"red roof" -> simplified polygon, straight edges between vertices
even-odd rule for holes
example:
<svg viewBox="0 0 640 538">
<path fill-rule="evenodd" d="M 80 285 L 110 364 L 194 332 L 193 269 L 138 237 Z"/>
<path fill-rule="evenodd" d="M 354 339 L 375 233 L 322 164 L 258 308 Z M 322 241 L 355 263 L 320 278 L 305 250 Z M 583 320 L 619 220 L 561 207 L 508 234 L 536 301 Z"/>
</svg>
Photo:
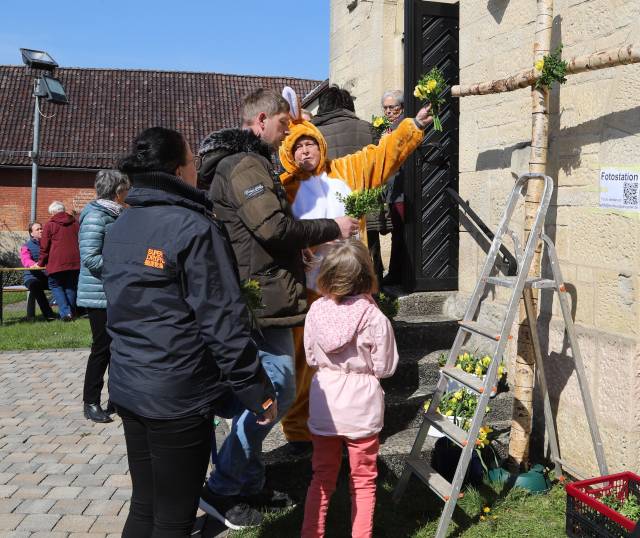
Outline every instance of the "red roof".
<svg viewBox="0 0 640 538">
<path fill-rule="evenodd" d="M 176 129 L 184 135 L 194 150 L 208 133 L 222 128 L 238 126 L 239 107 L 243 95 L 260 87 L 271 87 L 280 91 L 285 85 L 291 86 L 302 99 L 323 81 L 280 77 L 270 77 L 205 73 L 137 70 L 68 68 L 56 70 L 55 75 L 64 85 L 70 104 L 65 106 L 42 102 L 40 157 L 40 166 L 72 168 L 101 168 L 113 166 L 116 159 L 127 151 L 132 140 L 143 129 L 154 126 L 162 126 Z M 34 102 L 32 95 L 33 73 L 25 66 L 0 66 L 0 166 L 27 166 L 32 164 L 28 154 L 32 147 Z"/>
</svg>

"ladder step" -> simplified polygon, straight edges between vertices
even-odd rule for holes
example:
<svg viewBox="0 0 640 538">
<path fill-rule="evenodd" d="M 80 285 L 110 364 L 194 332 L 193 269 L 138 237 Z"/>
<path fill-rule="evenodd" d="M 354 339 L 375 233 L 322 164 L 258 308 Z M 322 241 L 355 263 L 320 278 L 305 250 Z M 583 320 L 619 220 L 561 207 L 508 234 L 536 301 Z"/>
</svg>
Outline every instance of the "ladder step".
<svg viewBox="0 0 640 538">
<path fill-rule="evenodd" d="M 438 473 L 423 460 L 418 458 L 408 458 L 406 462 L 412 469 L 414 473 L 440 497 L 443 501 L 448 501 L 451 496 L 452 486 L 447 480 Z M 459 497 L 460 498 L 464 495 L 460 492 Z"/>
<path fill-rule="evenodd" d="M 425 420 L 437 429 L 443 433 L 460 447 L 464 447 L 468 442 L 468 433 L 464 430 L 452 422 L 446 417 L 436 412 L 435 415 L 425 415 Z"/>
<path fill-rule="evenodd" d="M 525 284 L 526 288 L 544 289 L 551 288 L 557 288 L 556 282 L 552 279 L 546 279 L 539 277 L 531 277 L 526 279 Z M 516 276 L 493 276 L 486 278 L 486 283 L 488 284 L 510 288 L 514 288 L 518 277 Z"/>
<path fill-rule="evenodd" d="M 468 373 L 459 368 L 453 367 L 446 367 L 446 366 L 441 369 L 443 375 L 460 383 L 466 387 L 479 394 L 484 393 L 484 380 L 470 373 Z"/>
<path fill-rule="evenodd" d="M 483 326 L 476 321 L 468 321 L 460 320 L 459 324 L 461 328 L 469 332 L 481 335 L 496 341 L 500 341 L 500 335 L 498 332 L 498 330 L 492 327 Z M 508 339 L 510 339 L 513 337 L 509 334 Z"/>
</svg>

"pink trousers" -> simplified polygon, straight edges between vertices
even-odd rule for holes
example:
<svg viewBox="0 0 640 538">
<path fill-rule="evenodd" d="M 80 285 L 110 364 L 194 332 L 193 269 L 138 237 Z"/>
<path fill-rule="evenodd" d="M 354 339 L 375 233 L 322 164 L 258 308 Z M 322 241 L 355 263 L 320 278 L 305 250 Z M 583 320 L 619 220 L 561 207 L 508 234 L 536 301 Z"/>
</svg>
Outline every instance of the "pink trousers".
<svg viewBox="0 0 640 538">
<path fill-rule="evenodd" d="M 312 464 L 313 477 L 307 493 L 301 538 L 325 537 L 325 522 L 330 499 L 335 489 L 342 458 L 342 449 L 343 443 L 347 448 L 351 473 L 349 482 L 352 502 L 351 520 L 352 524 L 352 538 L 370 538 L 372 535 L 377 473 L 377 457 L 379 446 L 378 435 L 356 440 L 338 436 L 318 436 L 312 434 L 313 450 Z"/>
</svg>

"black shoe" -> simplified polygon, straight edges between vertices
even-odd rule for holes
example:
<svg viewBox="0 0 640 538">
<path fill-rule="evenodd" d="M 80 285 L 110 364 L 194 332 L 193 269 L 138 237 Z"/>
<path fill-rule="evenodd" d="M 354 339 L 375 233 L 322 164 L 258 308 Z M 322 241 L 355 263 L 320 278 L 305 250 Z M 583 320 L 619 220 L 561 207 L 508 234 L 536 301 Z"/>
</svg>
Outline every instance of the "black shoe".
<svg viewBox="0 0 640 538">
<path fill-rule="evenodd" d="M 84 417 L 97 423 L 108 423 L 113 421 L 109 416 L 101 407 L 99 403 L 89 404 L 84 402 Z"/>
<path fill-rule="evenodd" d="M 58 318 L 59 317 L 54 314 L 56 313 L 52 313 L 44 316 L 46 321 L 48 322 L 57 320 Z"/>
<path fill-rule="evenodd" d="M 68 314 L 64 316 L 60 319 L 64 322 L 72 322 L 74 319 L 72 315 L 70 314 Z"/>
<path fill-rule="evenodd" d="M 266 488 L 259 493 L 249 496 L 237 496 L 238 500 L 246 503 L 251 507 L 262 512 L 272 512 L 296 506 L 296 502 L 286 493 Z"/>
<path fill-rule="evenodd" d="M 246 528 L 259 526 L 262 522 L 263 516 L 257 511 L 244 502 L 240 502 L 236 496 L 226 496 L 214 494 L 205 483 L 202 490 L 199 505 L 200 509 L 215 518 L 229 528 L 233 530 L 240 530 Z"/>
<path fill-rule="evenodd" d="M 313 446 L 311 441 L 289 441 L 287 444 L 287 452 L 290 456 L 294 457 L 301 458 L 307 457 L 311 455 L 313 451 Z"/>
</svg>

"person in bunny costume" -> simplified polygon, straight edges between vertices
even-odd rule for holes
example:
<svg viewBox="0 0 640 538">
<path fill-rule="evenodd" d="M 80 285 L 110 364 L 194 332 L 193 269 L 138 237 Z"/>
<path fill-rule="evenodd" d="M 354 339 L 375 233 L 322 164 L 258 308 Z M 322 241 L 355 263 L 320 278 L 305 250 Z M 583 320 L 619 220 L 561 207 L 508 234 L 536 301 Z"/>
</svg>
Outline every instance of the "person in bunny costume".
<svg viewBox="0 0 640 538">
<path fill-rule="evenodd" d="M 424 137 L 424 130 L 433 122 L 429 107 L 421 108 L 415 117 L 401 122 L 396 130 L 382 137 L 377 145 L 371 144 L 356 152 L 337 159 L 328 160 L 326 142 L 322 134 L 312 123 L 303 120 L 298 116 L 295 94 L 285 91 L 284 95 L 289 101 L 293 119 L 289 127 L 289 133 L 279 148 L 279 157 L 284 170 L 280 177 L 295 219 L 301 220 L 323 218 L 333 218 L 346 215 L 344 205 L 337 195 L 346 196 L 352 192 L 376 187 L 386 182 L 421 143 Z M 304 330 L 301 326 L 293 329 L 295 349 L 296 399 L 281 423 L 293 455 L 301 455 L 309 452 L 311 437 L 307 426 L 309 401 L 309 389 L 312 373 L 307 365 L 302 342 Z M 318 298 L 317 276 L 322 259 L 335 248 L 338 242 L 332 241 L 314 247 L 307 252 L 308 265 L 306 275 L 307 299 L 309 305 Z M 365 221 L 361 219 L 359 236 L 366 242 Z"/>
</svg>

